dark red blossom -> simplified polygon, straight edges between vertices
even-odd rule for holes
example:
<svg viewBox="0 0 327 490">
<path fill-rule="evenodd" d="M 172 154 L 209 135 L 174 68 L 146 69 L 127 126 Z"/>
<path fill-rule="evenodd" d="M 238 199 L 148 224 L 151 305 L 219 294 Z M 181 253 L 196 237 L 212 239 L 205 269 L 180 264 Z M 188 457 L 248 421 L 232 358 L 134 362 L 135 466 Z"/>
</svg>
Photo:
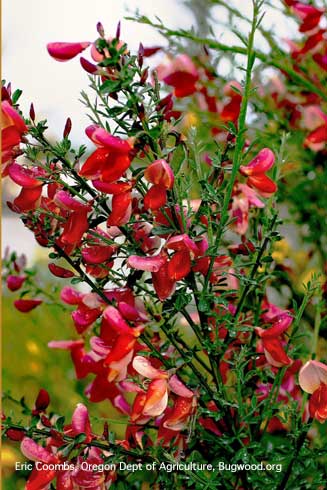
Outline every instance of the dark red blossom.
<svg viewBox="0 0 327 490">
<path fill-rule="evenodd" d="M 26 276 L 23 276 L 9 275 L 6 280 L 6 283 L 9 290 L 14 291 L 19 290 L 25 281 L 26 280 Z"/>
<path fill-rule="evenodd" d="M 14 301 L 14 304 L 15 308 L 21 312 L 25 313 L 29 312 L 38 306 L 42 303 L 42 300 L 36 299 L 19 299 Z"/>
</svg>

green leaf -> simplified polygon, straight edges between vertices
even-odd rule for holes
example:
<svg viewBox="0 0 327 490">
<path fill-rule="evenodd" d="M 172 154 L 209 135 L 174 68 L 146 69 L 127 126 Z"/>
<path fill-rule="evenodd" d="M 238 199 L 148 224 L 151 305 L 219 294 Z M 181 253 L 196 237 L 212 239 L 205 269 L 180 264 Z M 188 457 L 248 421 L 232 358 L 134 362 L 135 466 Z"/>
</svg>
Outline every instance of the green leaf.
<svg viewBox="0 0 327 490">
<path fill-rule="evenodd" d="M 112 93 L 117 91 L 120 87 L 121 83 L 120 81 L 106 80 L 100 87 L 100 92 L 105 94 L 108 93 Z"/>
<path fill-rule="evenodd" d="M 265 263 L 269 263 L 273 262 L 273 258 L 271 256 L 267 256 L 263 258 L 262 257 L 261 262 Z"/>
<path fill-rule="evenodd" d="M 86 434 L 85 433 L 82 433 L 78 434 L 74 439 L 75 443 L 80 443 L 84 442 L 86 438 Z"/>
<path fill-rule="evenodd" d="M 79 277 L 75 277 L 71 279 L 71 284 L 77 284 L 83 281 L 83 279 Z"/>
<path fill-rule="evenodd" d="M 22 90 L 18 89 L 13 93 L 12 98 L 13 105 L 15 105 L 22 94 Z"/>
</svg>

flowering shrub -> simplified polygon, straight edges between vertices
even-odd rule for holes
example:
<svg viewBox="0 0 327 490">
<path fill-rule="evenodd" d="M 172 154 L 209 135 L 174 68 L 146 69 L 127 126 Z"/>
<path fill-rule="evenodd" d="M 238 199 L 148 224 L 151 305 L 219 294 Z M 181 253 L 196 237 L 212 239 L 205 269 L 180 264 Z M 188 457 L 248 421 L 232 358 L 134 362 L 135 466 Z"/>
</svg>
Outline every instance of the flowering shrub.
<svg viewBox="0 0 327 490">
<path fill-rule="evenodd" d="M 3 175 L 20 186 L 20 193 L 7 206 L 19 215 L 40 246 L 49 248 L 49 272 L 63 282 L 59 300 L 70 308 L 75 331 L 73 338 L 53 339 L 47 347 L 64 351 L 57 357 L 70 355 L 77 379 L 89 381 L 69 423 L 48 409 L 51 395 L 42 387 L 32 408 L 21 402 L 28 424 L 4 412 L 2 424 L 5 437 L 20 442 L 21 453 L 34 464 L 26 482 L 27 490 L 131 488 L 207 488 L 270 489 L 324 488 L 326 459 L 321 449 L 326 440 L 327 398 L 327 374 L 326 353 L 318 353 L 320 338 L 326 337 L 326 278 L 316 273 L 326 267 L 326 195 L 318 190 L 326 180 L 327 94 L 325 90 L 327 45 L 322 21 L 324 9 L 301 2 L 285 1 L 285 14 L 298 19 L 301 36 L 296 42 L 289 40 L 289 53 L 281 51 L 272 35 L 261 26 L 262 1 L 253 0 L 253 17 L 245 47 L 226 46 L 210 38 L 197 37 L 194 32 L 173 31 L 161 24 L 152 24 L 171 41 L 171 49 L 155 70 L 144 65 L 148 57 L 165 53 L 166 48 L 142 46 L 135 55 L 120 38 L 120 25 L 114 36 L 106 36 L 102 24 L 97 25 L 98 38 L 94 42 L 48 43 L 48 54 L 61 63 L 80 55 L 81 68 L 88 73 L 94 98 L 82 91 L 82 99 L 92 123 L 84 130 L 92 148 L 89 154 L 84 143 L 76 150 L 69 139 L 73 122 L 68 118 L 60 142 L 48 140 L 46 121 L 40 121 L 32 104 L 28 118 L 24 118 L 18 106 L 19 91 L 12 93 L 10 84 L 2 87 L 2 114 Z M 17 292 L 13 307 L 25 314 L 56 300 L 39 287 L 37 277 L 18 254 L 7 252 L 4 261 L 4 277 L 9 291 Z M 108 400 L 125 419 L 125 437 L 119 440 L 105 421 L 100 434 L 92 429 L 87 405 Z M 214 52 L 245 54 L 244 80 L 222 79 Z M 297 224 L 296 233 L 304 252 L 297 258 L 287 241 L 281 217 L 286 208 Z M 255 48 L 256 31 L 269 42 L 269 56 Z M 199 51 L 192 57 L 175 38 L 191 40 Z M 274 76 L 259 78 L 262 66 L 274 66 Z M 242 13 L 231 9 L 230 14 L 239 18 Z M 150 20 L 141 16 L 137 21 L 150 24 Z"/>
</svg>

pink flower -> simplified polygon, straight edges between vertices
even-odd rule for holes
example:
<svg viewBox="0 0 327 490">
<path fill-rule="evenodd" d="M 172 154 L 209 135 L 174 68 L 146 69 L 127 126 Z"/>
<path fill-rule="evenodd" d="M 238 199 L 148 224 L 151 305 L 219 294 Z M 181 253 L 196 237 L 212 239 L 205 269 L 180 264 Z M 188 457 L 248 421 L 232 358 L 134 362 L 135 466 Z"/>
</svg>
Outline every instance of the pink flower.
<svg viewBox="0 0 327 490">
<path fill-rule="evenodd" d="M 23 284 L 26 279 L 26 276 L 21 276 L 9 275 L 6 280 L 6 283 L 9 290 L 14 291 L 19 290 Z"/>
<path fill-rule="evenodd" d="M 230 212 L 232 217 L 234 220 L 233 225 L 232 225 L 236 232 L 241 235 L 245 235 L 248 228 L 249 220 L 249 213 L 251 208 L 263 208 L 264 204 L 258 197 L 256 191 L 247 185 L 245 184 L 237 183 L 234 187 L 233 191 L 232 204 Z"/>
<path fill-rule="evenodd" d="M 132 255 L 128 258 L 127 263 L 129 267 L 144 271 L 153 272 L 158 272 L 162 266 L 167 262 L 164 256 L 160 254 L 161 255 L 151 256 L 150 257 L 144 256 L 140 256 Z"/>
<path fill-rule="evenodd" d="M 67 61 L 73 58 L 79 54 L 87 48 L 92 43 L 88 42 L 71 43 L 61 42 L 55 42 L 47 44 L 47 50 L 51 57 L 58 61 L 62 62 Z"/>
<path fill-rule="evenodd" d="M 307 392 L 311 394 L 318 389 L 321 383 L 327 384 L 327 365 L 315 360 L 310 360 L 302 367 L 299 373 L 299 383 L 302 389 Z"/>
</svg>

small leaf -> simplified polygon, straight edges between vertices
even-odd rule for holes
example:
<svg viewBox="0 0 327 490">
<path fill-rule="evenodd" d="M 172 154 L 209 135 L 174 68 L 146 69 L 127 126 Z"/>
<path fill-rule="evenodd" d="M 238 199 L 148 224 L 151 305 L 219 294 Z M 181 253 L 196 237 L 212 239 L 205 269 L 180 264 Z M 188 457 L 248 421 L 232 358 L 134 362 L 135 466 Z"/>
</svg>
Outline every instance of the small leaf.
<svg viewBox="0 0 327 490">
<path fill-rule="evenodd" d="M 22 90 L 18 89 L 13 93 L 12 98 L 13 105 L 15 105 L 22 94 Z"/>
</svg>

